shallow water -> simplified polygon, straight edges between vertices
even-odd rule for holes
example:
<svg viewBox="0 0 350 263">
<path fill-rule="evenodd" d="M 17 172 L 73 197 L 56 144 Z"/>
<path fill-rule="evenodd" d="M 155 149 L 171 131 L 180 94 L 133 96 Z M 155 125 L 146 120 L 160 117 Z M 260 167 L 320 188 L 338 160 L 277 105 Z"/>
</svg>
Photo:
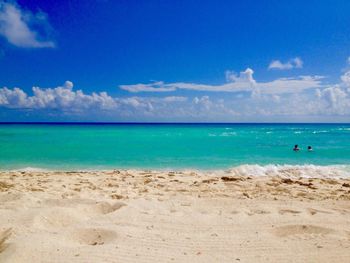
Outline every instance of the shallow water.
<svg viewBox="0 0 350 263">
<path fill-rule="evenodd" d="M 4 170 L 31 167 L 65 170 L 84 169 L 101 169 L 124 168 L 149 169 L 227 169 L 245 164 L 265 166 L 272 165 L 350 165 L 350 124 L 161 124 L 52 124 L 1 124 L 0 129 L 0 169 Z M 302 151 L 298 152 L 292 151 L 294 144 L 298 144 Z M 313 153 L 306 150 L 308 144 L 314 148 Z"/>
</svg>

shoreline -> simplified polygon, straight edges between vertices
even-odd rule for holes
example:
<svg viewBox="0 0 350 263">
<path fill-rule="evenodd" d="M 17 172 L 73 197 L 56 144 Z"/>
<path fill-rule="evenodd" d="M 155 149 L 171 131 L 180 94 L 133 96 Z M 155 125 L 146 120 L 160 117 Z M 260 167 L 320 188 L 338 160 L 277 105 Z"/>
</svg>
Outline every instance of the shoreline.
<svg viewBox="0 0 350 263">
<path fill-rule="evenodd" d="M 288 178 L 277 176 L 240 176 L 228 171 L 223 174 L 188 171 L 149 171 L 114 170 L 110 171 L 78 172 L 0 172 L 0 262 L 59 262 L 63 260 L 69 262 L 190 262 L 303 262 L 307 261 L 324 262 L 347 262 L 350 256 L 350 179 L 324 178 Z"/>
<path fill-rule="evenodd" d="M 46 173 L 81 173 L 100 172 L 104 173 L 115 172 L 134 172 L 138 173 L 143 172 L 153 172 L 157 173 L 162 172 L 162 173 L 177 172 L 207 174 L 222 174 L 231 173 L 237 176 L 250 176 L 254 177 L 269 176 L 293 177 L 314 178 L 332 178 L 345 179 L 350 178 L 350 164 L 321 165 L 309 164 L 268 164 L 264 165 L 256 164 L 244 164 L 226 168 L 219 169 L 219 168 L 208 169 L 202 168 L 149 168 L 115 168 L 111 167 L 101 168 L 75 168 L 59 169 L 51 168 L 29 167 L 10 169 L 0 169 L 0 173 L 23 172 L 28 173 L 32 172 L 35 173 L 39 172 Z"/>
</svg>

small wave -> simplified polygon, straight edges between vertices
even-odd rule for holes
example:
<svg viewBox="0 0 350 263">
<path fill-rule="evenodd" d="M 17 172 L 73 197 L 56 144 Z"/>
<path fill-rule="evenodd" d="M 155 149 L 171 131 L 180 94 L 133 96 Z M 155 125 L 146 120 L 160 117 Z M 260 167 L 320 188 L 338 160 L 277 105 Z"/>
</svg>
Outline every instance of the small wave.
<svg viewBox="0 0 350 263">
<path fill-rule="evenodd" d="M 225 133 L 221 133 L 220 136 L 225 136 L 223 137 L 231 136 L 235 136 L 238 134 L 235 132 L 223 132 Z"/>
<path fill-rule="evenodd" d="M 28 172 L 43 172 L 50 171 L 50 170 L 42 168 L 36 167 L 23 167 L 25 168 L 14 169 L 10 171 Z"/>
<path fill-rule="evenodd" d="M 217 134 L 209 133 L 208 136 L 211 137 L 218 137 L 216 136 L 223 137 L 235 136 L 238 134 L 235 132 L 222 132 L 224 133 Z"/>
<path fill-rule="evenodd" d="M 291 178 L 305 177 L 306 178 L 350 178 L 350 166 L 344 165 L 316 166 L 318 165 L 271 165 L 273 164 L 264 166 L 260 165 L 241 165 L 228 170 L 238 176 L 277 176 Z"/>
<path fill-rule="evenodd" d="M 322 130 L 318 131 L 314 131 L 311 133 L 316 134 L 323 133 L 327 133 L 330 131 L 325 130 Z"/>
</svg>

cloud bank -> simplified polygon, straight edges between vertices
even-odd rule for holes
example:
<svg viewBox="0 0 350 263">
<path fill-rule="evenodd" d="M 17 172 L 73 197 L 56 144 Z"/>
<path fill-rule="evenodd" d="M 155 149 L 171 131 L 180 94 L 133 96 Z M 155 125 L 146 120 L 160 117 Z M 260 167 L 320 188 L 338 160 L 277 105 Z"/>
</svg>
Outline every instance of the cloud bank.
<svg viewBox="0 0 350 263">
<path fill-rule="evenodd" d="M 70 81 L 66 81 L 63 85 L 53 88 L 49 88 L 43 89 L 39 87 L 32 87 L 33 96 L 30 96 L 21 89 L 17 88 L 10 89 L 6 87 L 0 89 L 0 106 L 15 109 L 58 109 L 74 111 L 78 111 L 90 109 L 113 110 L 125 105 L 137 108 L 148 106 L 152 103 L 158 103 L 162 102 L 166 103 L 183 102 L 187 100 L 187 97 L 175 96 L 171 96 L 160 98 L 149 98 L 145 99 L 136 97 L 118 98 L 120 97 L 112 97 L 105 92 L 86 94 L 81 90 L 73 91 L 73 83 Z"/>
<path fill-rule="evenodd" d="M 120 88 L 131 93 L 146 92 L 146 96 L 112 96 L 105 91 L 99 92 L 85 93 L 82 89 L 75 90 L 72 81 L 66 81 L 63 85 L 52 88 L 33 87 L 30 94 L 19 88 L 0 88 L 0 109 L 14 110 L 20 114 L 29 114 L 38 112 L 50 114 L 50 116 L 80 116 L 91 117 L 100 120 L 98 116 L 107 117 L 111 120 L 168 121 L 247 121 L 277 120 L 286 122 L 294 120 L 317 120 L 322 117 L 332 120 L 339 117 L 343 120 L 350 120 L 350 71 L 344 73 L 340 78 L 339 83 L 332 85 L 324 85 L 320 76 L 303 76 L 292 78 L 282 78 L 267 82 L 259 82 L 253 78 L 253 71 L 249 68 L 239 74 L 227 71 L 226 76 L 228 83 L 221 85 L 208 85 L 192 83 L 167 83 L 159 82 L 148 84 L 125 85 Z M 178 96 L 179 90 L 192 90 L 189 96 Z M 170 96 L 162 96 L 170 92 L 175 93 Z M 207 92 L 204 96 L 203 91 Z"/>
</svg>

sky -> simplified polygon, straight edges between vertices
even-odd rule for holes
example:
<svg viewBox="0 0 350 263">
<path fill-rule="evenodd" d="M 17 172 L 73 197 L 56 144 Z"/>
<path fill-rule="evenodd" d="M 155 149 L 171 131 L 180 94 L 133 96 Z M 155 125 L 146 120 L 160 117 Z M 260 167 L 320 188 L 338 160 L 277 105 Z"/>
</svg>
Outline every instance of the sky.
<svg viewBox="0 0 350 263">
<path fill-rule="evenodd" d="M 350 1 L 334 0 L 303 1 L 247 0 L 241 1 L 147 0 L 72 0 L 68 1 L 32 0 L 0 1 L 0 122 L 16 121 L 133 122 L 350 122 Z"/>
</svg>

